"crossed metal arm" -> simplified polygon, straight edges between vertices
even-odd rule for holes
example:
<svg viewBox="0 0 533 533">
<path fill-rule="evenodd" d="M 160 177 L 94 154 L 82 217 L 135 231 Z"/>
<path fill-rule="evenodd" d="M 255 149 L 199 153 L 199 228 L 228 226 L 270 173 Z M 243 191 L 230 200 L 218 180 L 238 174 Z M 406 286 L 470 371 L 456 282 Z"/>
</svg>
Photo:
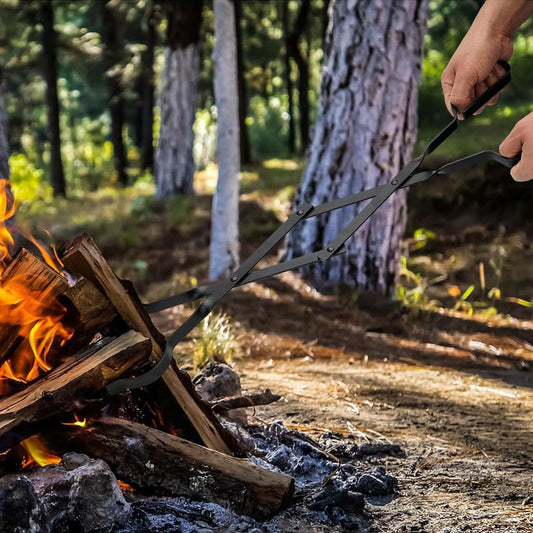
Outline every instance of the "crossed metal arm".
<svg viewBox="0 0 533 533">
<path fill-rule="evenodd" d="M 460 122 L 456 108 L 452 106 L 453 119 L 427 146 L 422 155 L 409 162 L 389 183 L 316 206 L 305 202 L 297 208 L 280 227 L 271 234 L 227 279 L 191 289 L 182 293 L 145 305 L 146 310 L 152 314 L 176 306 L 205 298 L 192 314 L 168 337 L 162 357 L 150 370 L 132 379 L 120 379 L 108 385 L 107 390 L 110 394 L 115 394 L 124 390 L 146 386 L 160 378 L 172 361 L 173 351 L 177 344 L 197 326 L 233 288 L 270 277 L 320 261 L 326 261 L 332 257 L 346 252 L 345 243 L 391 195 L 398 190 L 426 180 L 434 176 L 447 174 L 458 171 L 488 160 L 493 160 L 509 168 L 518 162 L 520 158 L 505 158 L 498 153 L 490 150 L 480 152 L 449 163 L 435 170 L 415 173 L 419 168 L 426 157 L 432 152 L 459 127 Z M 303 220 L 360 202 L 371 200 L 342 230 L 336 238 L 328 243 L 323 249 L 268 267 L 253 271 L 254 267 L 299 223 Z M 462 113 L 463 119 L 468 119 L 504 87 L 512 79 L 509 64 L 500 62 L 506 71 L 505 75 L 501 78 Z"/>
</svg>

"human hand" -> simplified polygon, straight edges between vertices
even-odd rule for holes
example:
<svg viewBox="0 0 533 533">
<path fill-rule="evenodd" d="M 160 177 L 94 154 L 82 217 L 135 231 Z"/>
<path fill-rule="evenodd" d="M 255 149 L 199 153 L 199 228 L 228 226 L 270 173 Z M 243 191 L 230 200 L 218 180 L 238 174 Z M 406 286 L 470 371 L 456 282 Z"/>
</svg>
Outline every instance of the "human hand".
<svg viewBox="0 0 533 533">
<path fill-rule="evenodd" d="M 510 171 L 512 177 L 517 181 L 521 182 L 533 179 L 533 113 L 530 113 L 516 124 L 509 134 L 499 146 L 500 154 L 506 157 L 514 157 L 521 153 L 520 161 Z"/>
<path fill-rule="evenodd" d="M 509 61 L 513 52 L 513 46 L 509 35 L 495 30 L 481 18 L 477 18 L 474 22 L 462 41 L 441 76 L 441 83 L 447 108 L 451 112 L 451 102 L 459 110 L 463 110 L 505 74 L 505 70 L 497 62 L 501 60 Z M 499 95 L 495 95 L 486 105 L 494 105 L 497 101 Z M 475 113 L 477 115 L 483 111 L 485 106 Z"/>
</svg>

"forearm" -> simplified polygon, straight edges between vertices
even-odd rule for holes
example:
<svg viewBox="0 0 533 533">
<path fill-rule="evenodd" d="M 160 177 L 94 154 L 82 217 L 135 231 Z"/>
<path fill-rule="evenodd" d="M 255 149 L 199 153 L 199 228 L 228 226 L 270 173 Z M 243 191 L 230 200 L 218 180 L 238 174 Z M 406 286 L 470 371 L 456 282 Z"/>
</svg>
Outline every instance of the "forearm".
<svg viewBox="0 0 533 533">
<path fill-rule="evenodd" d="M 533 0 L 486 0 L 475 19 L 473 26 L 481 27 L 486 29 L 492 34 L 498 34 L 509 37 L 530 17 L 533 15 Z"/>
</svg>

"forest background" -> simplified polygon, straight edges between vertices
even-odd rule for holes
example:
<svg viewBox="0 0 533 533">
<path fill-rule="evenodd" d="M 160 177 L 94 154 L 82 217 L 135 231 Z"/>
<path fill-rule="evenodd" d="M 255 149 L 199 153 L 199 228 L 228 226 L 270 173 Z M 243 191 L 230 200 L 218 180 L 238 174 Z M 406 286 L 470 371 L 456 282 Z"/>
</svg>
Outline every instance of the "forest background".
<svg viewBox="0 0 533 533">
<path fill-rule="evenodd" d="M 160 107 L 164 52 L 168 39 L 168 2 L 148 0 L 19 1 L 0 0 L 0 57 L 1 79 L 8 129 L 10 177 L 19 206 L 19 217 L 29 222 L 37 234 L 43 235 L 42 227 L 47 227 L 58 241 L 84 229 L 94 234 L 122 275 L 128 275 L 142 286 L 148 279 L 163 282 L 171 268 L 153 264 L 153 256 L 142 255 L 158 244 L 157 232 L 166 240 L 169 230 L 183 239 L 196 231 L 209 216 L 201 197 L 213 194 L 217 178 L 216 155 L 216 110 L 213 83 L 214 12 L 212 2 L 203 2 L 198 40 L 201 54 L 196 117 L 194 123 L 195 200 L 190 193 L 172 195 L 156 189 L 153 172 L 160 132 Z M 240 177 L 241 199 L 268 199 L 264 217 L 247 217 L 244 208 L 240 230 L 240 240 L 252 242 L 276 226 L 292 202 L 304 168 L 306 151 L 318 110 L 324 38 L 328 22 L 328 0 L 235 1 L 240 107 L 242 173 Z M 415 152 L 419 151 L 448 119 L 440 87 L 440 74 L 481 5 L 480 0 L 430 0 L 418 108 L 419 126 Z M 440 161 L 454 159 L 484 148 L 495 149 L 517 120 L 533 109 L 533 87 L 528 79 L 533 58 L 533 39 L 529 22 L 516 34 L 512 82 L 500 104 L 487 110 L 464 134 L 451 138 L 435 157 Z M 465 206 L 478 189 L 467 176 L 451 179 L 448 202 Z M 188 282 L 188 272 L 149 289 L 157 296 Z M 435 232 L 410 221 L 408 231 L 420 245 L 433 237 Z M 58 109 L 51 108 L 46 83 L 54 75 L 57 80 Z M 423 211 L 424 194 L 409 198 L 410 213 Z M 58 113 L 59 135 L 51 135 L 50 114 Z M 493 193 L 511 206 L 517 196 L 502 197 L 498 187 Z M 61 176 L 52 155 L 61 153 Z M 52 70 L 50 57 L 56 57 L 57 73 Z M 50 19 L 56 36 L 50 39 Z M 181 266 L 187 270 L 189 258 Z M 117 120 L 117 101 L 121 113 Z"/>
</svg>

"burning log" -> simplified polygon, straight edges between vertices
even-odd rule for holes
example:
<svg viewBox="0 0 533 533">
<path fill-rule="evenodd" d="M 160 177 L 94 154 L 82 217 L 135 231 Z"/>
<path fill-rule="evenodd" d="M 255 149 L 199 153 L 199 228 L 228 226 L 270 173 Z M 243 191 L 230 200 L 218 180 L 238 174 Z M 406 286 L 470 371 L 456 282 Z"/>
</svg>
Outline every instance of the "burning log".
<svg viewBox="0 0 533 533">
<path fill-rule="evenodd" d="M 140 362 L 148 358 L 151 348 L 151 341 L 138 332 L 130 331 L 102 346 L 92 346 L 86 352 L 77 357 L 73 357 L 53 370 L 42 379 L 32 383 L 19 392 L 0 400 L 0 452 L 4 452 L 25 438 L 37 432 L 39 424 L 45 422 L 47 418 L 53 417 L 73 410 L 78 400 L 89 397 L 93 397 L 108 384 L 132 369 Z"/>
<path fill-rule="evenodd" d="M 155 327 L 130 283 L 120 279 L 115 275 L 91 237 L 85 234 L 68 243 L 63 248 L 62 260 L 71 273 L 84 277 L 97 286 L 112 303 L 119 314 L 129 326 L 152 340 L 152 359 L 158 361 L 162 355 L 165 343 L 164 337 Z M 228 454 L 241 451 L 241 447 L 233 437 L 222 426 L 206 403 L 202 401 L 196 392 L 187 373 L 179 370 L 174 361 L 162 377 L 165 385 L 189 419 L 203 442 L 208 447 Z"/>
<path fill-rule="evenodd" d="M 88 280 L 81 278 L 74 286 L 70 287 L 60 295 L 60 300 L 65 303 L 67 310 L 66 319 L 76 330 L 75 339 L 76 343 L 81 345 L 86 344 L 93 338 L 96 333 L 105 331 L 117 315 L 116 310 L 106 297 Z"/>
<path fill-rule="evenodd" d="M 58 295 L 65 291 L 68 287 L 66 280 L 57 272 L 27 250 L 21 249 L 2 273 L 0 281 L 0 290 L 5 296 L 0 304 L 0 308 L 8 305 L 6 301 L 13 305 L 18 305 L 12 301 L 18 298 L 35 296 L 35 300 L 44 300 L 55 301 Z M 0 325 L 0 364 L 4 362 L 14 350 L 18 347 L 23 339 L 19 334 L 22 328 L 16 321 L 10 320 L 8 314 L 4 310 Z"/>
<path fill-rule="evenodd" d="M 1 279 L 3 284 L 17 279 L 25 281 L 26 287 L 29 291 L 41 293 L 45 292 L 52 297 L 56 297 L 67 289 L 68 284 L 64 277 L 26 249 L 20 249 L 9 264 L 2 273 Z"/>
<path fill-rule="evenodd" d="M 294 491 L 294 481 L 292 477 L 265 469 L 247 460 L 235 458 L 163 432 L 136 423 L 114 418 L 105 418 L 97 422 L 90 422 L 84 428 L 63 426 L 45 433 L 45 437 L 59 454 L 73 449 L 106 460 L 118 477 L 140 491 L 145 493 L 202 498 L 226 506 L 230 505 L 236 512 L 262 517 L 271 515 L 287 504 Z"/>
</svg>

